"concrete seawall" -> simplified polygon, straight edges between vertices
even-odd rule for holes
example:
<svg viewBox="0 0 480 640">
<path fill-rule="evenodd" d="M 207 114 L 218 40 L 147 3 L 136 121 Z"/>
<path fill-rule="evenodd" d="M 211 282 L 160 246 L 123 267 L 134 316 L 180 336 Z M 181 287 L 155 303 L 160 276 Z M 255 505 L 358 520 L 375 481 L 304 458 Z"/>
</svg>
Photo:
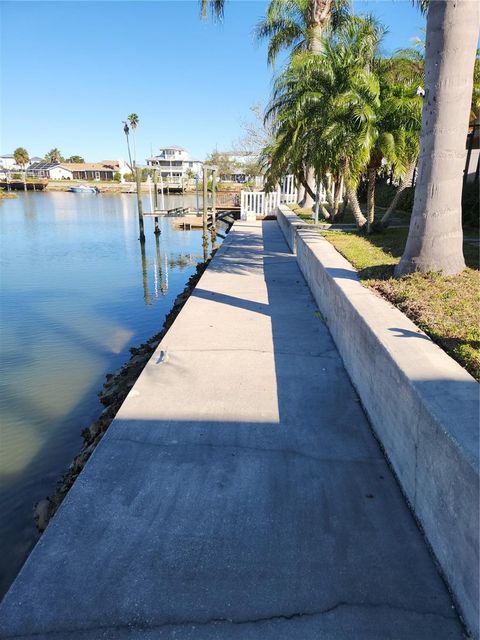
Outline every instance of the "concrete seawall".
<svg viewBox="0 0 480 640">
<path fill-rule="evenodd" d="M 422 526 L 469 627 L 479 638 L 479 388 L 475 380 L 396 308 L 361 285 L 355 270 L 317 230 L 302 228 L 302 221 L 283 205 L 278 212 L 278 221 L 289 245 L 296 253 L 298 263 L 320 309 L 373 427 L 391 463 L 415 514 Z"/>
</svg>

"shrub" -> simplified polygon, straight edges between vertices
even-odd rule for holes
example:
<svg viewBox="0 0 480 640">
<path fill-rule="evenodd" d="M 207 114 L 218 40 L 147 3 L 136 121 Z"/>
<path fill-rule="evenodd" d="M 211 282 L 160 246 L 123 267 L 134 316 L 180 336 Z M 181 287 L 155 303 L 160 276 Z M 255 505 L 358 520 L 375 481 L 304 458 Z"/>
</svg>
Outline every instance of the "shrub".
<svg viewBox="0 0 480 640">
<path fill-rule="evenodd" d="M 119 182 L 121 181 L 121 174 L 119 172 L 115 172 L 113 178 L 114 181 Z"/>
</svg>

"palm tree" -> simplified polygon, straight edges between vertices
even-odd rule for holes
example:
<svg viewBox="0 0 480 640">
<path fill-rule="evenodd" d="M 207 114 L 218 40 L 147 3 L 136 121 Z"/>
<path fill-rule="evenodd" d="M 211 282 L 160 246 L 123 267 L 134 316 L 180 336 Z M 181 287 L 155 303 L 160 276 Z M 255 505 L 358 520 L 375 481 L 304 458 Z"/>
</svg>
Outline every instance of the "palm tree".
<svg viewBox="0 0 480 640">
<path fill-rule="evenodd" d="M 26 170 L 29 160 L 29 155 L 27 150 L 23 147 L 19 147 L 14 150 L 14 159 L 17 165 L 23 166 L 24 172 L 24 188 L 26 192 Z"/>
<path fill-rule="evenodd" d="M 380 82 L 380 99 L 370 157 L 367 169 L 368 190 L 367 195 L 367 234 L 371 231 L 374 222 L 375 204 L 375 187 L 378 172 L 385 162 L 395 169 L 396 175 L 411 182 L 418 154 L 418 141 L 420 129 L 422 101 L 417 92 L 418 78 L 412 78 L 409 83 L 405 77 L 403 84 L 392 84 L 390 74 L 391 60 L 378 60 L 376 66 L 376 72 Z M 387 222 L 393 211 L 391 210 L 379 226 Z"/>
<path fill-rule="evenodd" d="M 130 129 L 127 122 L 123 121 L 124 126 L 123 130 L 125 134 L 126 138 L 128 154 L 129 158 L 129 167 L 132 174 L 133 176 L 134 172 L 134 166 L 132 162 L 131 152 L 130 148 L 129 137 Z"/>
<path fill-rule="evenodd" d="M 323 40 L 321 51 L 295 55 L 288 67 L 277 79 L 272 100 L 267 111 L 267 118 L 273 118 L 277 123 L 277 148 L 273 149 L 272 160 L 268 175 L 273 176 L 281 172 L 286 164 L 285 158 L 291 152 L 298 172 L 300 167 L 311 166 L 319 177 L 329 172 L 337 176 L 343 176 L 347 194 L 358 226 L 364 228 L 366 221 L 357 202 L 356 189 L 361 174 L 368 162 L 375 137 L 375 119 L 379 106 L 379 83 L 371 68 L 371 62 L 383 32 L 372 19 L 353 19 L 335 34 Z"/>
<path fill-rule="evenodd" d="M 428 4 L 425 61 L 425 95 L 423 107 L 419 167 L 413 209 L 405 251 L 395 273 L 397 277 L 416 271 L 438 271 L 448 275 L 459 273 L 465 266 L 463 254 L 463 237 L 461 219 L 462 174 L 465 156 L 465 143 L 471 106 L 473 75 L 477 43 L 480 5 L 470 0 L 437 0 Z"/>
<path fill-rule="evenodd" d="M 45 162 L 52 163 L 61 162 L 65 161 L 59 149 L 57 148 L 53 148 L 46 154 L 44 158 Z"/>
<path fill-rule="evenodd" d="M 131 129 L 132 133 L 134 150 L 134 168 L 136 165 L 136 148 L 135 133 L 139 120 L 139 116 L 135 113 L 131 113 L 128 117 L 128 121 L 130 124 Z"/>
<path fill-rule="evenodd" d="M 268 54 L 268 62 L 273 65 L 278 55 L 281 50 L 290 49 L 293 56 L 303 51 L 319 51 L 321 47 L 321 35 L 329 27 L 333 32 L 343 24 L 347 18 L 351 0 L 271 0 L 265 17 L 257 26 L 256 31 L 257 39 L 269 39 Z M 307 167 L 307 182 L 309 187 L 306 191 L 304 205 L 308 207 L 312 206 L 315 199 L 311 194 L 315 191 L 315 173 L 313 167 Z"/>
<path fill-rule="evenodd" d="M 222 20 L 224 13 L 224 8 L 225 0 L 200 0 L 200 4 L 201 14 L 202 18 L 206 18 L 210 9 L 212 17 L 217 20 Z"/>
<path fill-rule="evenodd" d="M 326 27 L 330 26 L 334 32 L 347 18 L 351 0 L 271 0 L 266 15 L 256 27 L 256 35 L 258 39 L 268 39 L 268 63 L 274 65 L 278 55 L 283 50 L 290 50 L 293 55 L 302 51 L 318 49 L 321 34 Z"/>
</svg>

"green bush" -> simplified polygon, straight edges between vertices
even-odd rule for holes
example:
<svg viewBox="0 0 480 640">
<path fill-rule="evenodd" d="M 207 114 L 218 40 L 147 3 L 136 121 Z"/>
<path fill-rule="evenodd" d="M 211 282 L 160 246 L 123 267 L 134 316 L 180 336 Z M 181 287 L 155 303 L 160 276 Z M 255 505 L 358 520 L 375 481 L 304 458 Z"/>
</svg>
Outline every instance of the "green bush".
<svg viewBox="0 0 480 640">
<path fill-rule="evenodd" d="M 16 173 L 12 174 L 12 179 L 14 180 L 18 180 L 22 179 L 22 175 L 19 173 Z"/>
<path fill-rule="evenodd" d="M 375 191 L 375 202 L 376 206 L 387 208 L 389 207 L 395 195 L 397 188 L 395 185 L 389 184 L 382 179 L 377 181 Z M 414 191 L 414 187 L 407 187 L 403 192 L 397 206 L 397 210 L 411 212 L 413 207 Z M 363 181 L 360 186 L 358 192 L 360 202 L 366 203 L 367 195 L 367 182 Z"/>
<path fill-rule="evenodd" d="M 117 182 L 121 182 L 121 174 L 119 172 L 115 172 L 113 176 L 113 180 Z"/>
<path fill-rule="evenodd" d="M 132 173 L 128 173 L 124 175 L 124 177 L 125 181 L 129 182 L 133 182 L 134 181 L 134 177 Z"/>
</svg>

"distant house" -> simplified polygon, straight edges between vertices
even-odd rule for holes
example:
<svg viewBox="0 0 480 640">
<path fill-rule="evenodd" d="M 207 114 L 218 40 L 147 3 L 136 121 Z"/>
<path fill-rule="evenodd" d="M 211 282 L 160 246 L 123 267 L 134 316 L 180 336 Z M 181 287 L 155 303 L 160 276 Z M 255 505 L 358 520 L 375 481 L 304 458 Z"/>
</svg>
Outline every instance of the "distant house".
<svg viewBox="0 0 480 640">
<path fill-rule="evenodd" d="M 257 171 L 252 171 L 252 168 L 259 163 L 259 157 L 256 155 L 251 153 L 239 151 L 223 151 L 218 154 L 223 157 L 232 168 L 226 173 L 220 173 L 220 180 L 224 182 L 244 183 L 253 179 L 257 182 L 256 177 Z"/>
<path fill-rule="evenodd" d="M 191 159 L 189 154 L 184 148 L 176 146 L 171 146 L 158 149 L 160 153 L 147 159 L 147 166 L 159 169 L 159 174 L 164 178 L 172 177 L 179 179 L 187 178 L 191 175 L 200 175 L 202 168 L 202 163 Z"/>
<path fill-rule="evenodd" d="M 27 174 L 33 177 L 44 177 L 53 180 L 113 181 L 116 172 L 123 176 L 131 171 L 123 160 L 106 160 L 101 162 L 91 163 L 73 163 L 61 162 L 48 163 L 43 161 L 35 163 L 28 167 Z"/>
<path fill-rule="evenodd" d="M 72 179 L 72 173 L 62 167 L 62 164 L 58 162 L 47 162 L 43 161 L 35 162 L 27 168 L 27 176 L 38 178 L 59 179 Z"/>
<path fill-rule="evenodd" d="M 4 177 L 12 173 L 20 172 L 24 172 L 24 167 L 19 165 L 15 161 L 13 154 L 5 154 L 0 156 L 0 175 Z M 34 164 L 43 160 L 38 157 L 29 158 L 29 162 L 27 164 L 27 168 L 33 164 Z"/>
<path fill-rule="evenodd" d="M 13 154 L 5 154 L 0 156 L 0 170 L 1 172 L 16 170 L 20 169 L 16 163 Z"/>
</svg>

